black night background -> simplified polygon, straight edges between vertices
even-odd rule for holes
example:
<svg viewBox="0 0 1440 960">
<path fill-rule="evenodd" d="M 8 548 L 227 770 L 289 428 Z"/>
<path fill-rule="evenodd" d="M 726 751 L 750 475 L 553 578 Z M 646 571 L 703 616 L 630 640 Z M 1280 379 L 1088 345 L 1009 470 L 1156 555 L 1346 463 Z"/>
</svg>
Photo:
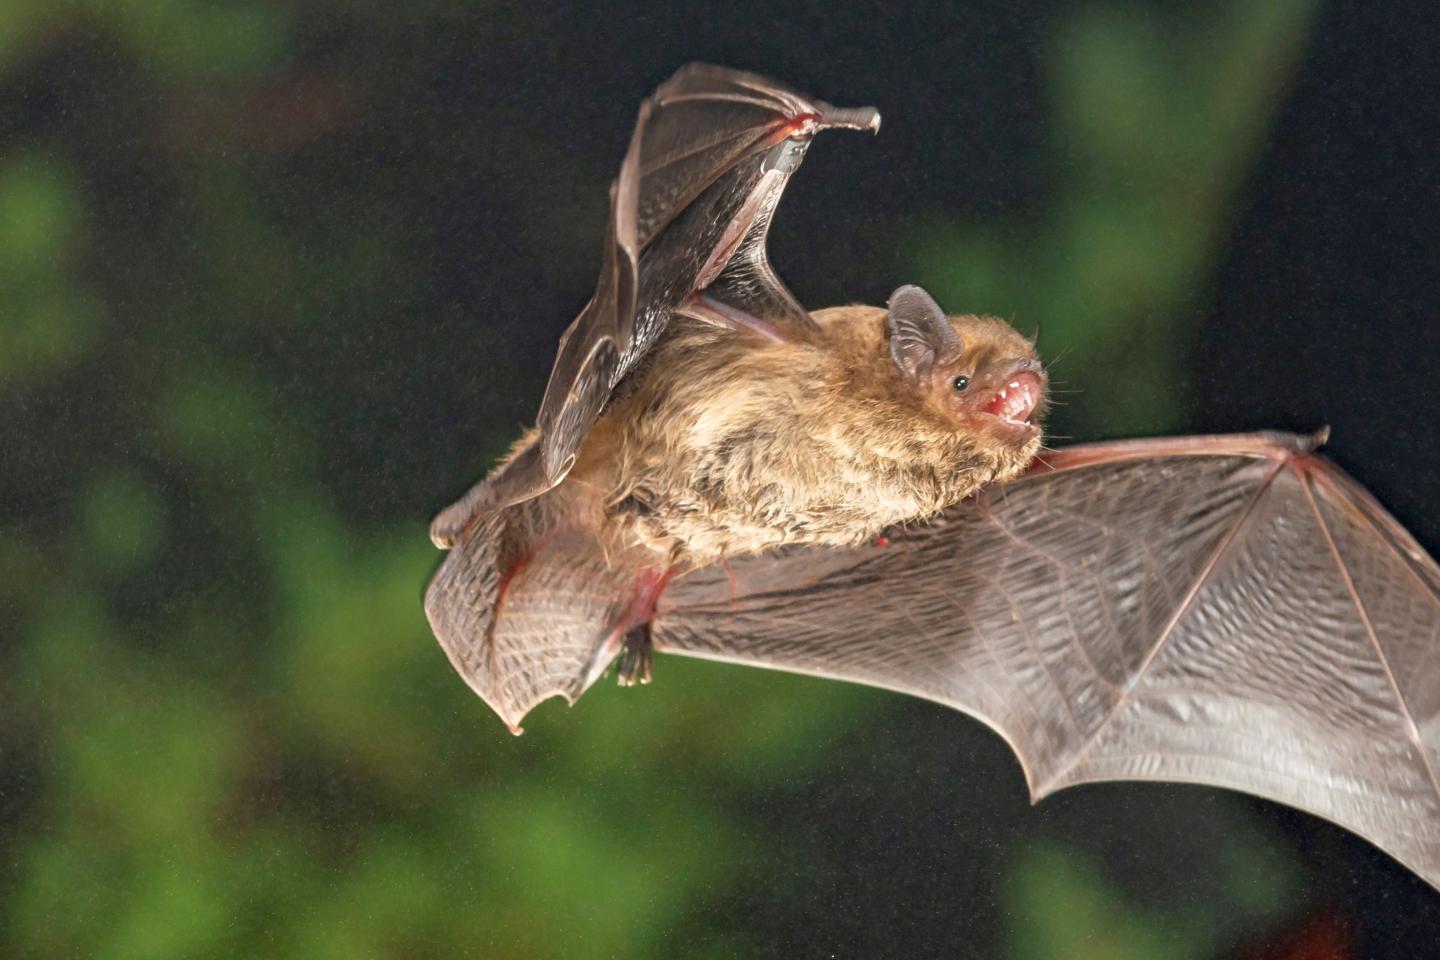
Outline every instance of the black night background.
<svg viewBox="0 0 1440 960">
<path fill-rule="evenodd" d="M 425 626 L 420 592 L 440 557 L 425 537 L 430 516 L 481 475 L 535 412 L 558 336 L 590 294 L 598 266 L 607 199 L 640 100 L 684 61 L 705 60 L 762 72 L 833 103 L 880 108 L 880 136 L 825 135 L 790 185 L 771 236 L 774 265 L 807 307 L 880 302 L 900 283 L 924 284 L 949 311 L 994 313 L 1034 330 L 1065 402 L 1049 423 L 1059 442 L 1131 435 L 1332 427 L 1328 451 L 1433 552 L 1440 551 L 1440 344 L 1437 8 L 1429 3 L 978 2 L 959 4 L 526 5 L 454 0 L 403 3 L 6 0 L 0 27 L 0 954 L 19 957 L 597 957 L 1414 958 L 1440 945 L 1440 894 L 1362 840 L 1307 815 L 1219 789 L 1137 784 L 1086 785 L 1029 807 L 1019 766 L 1000 739 L 966 716 L 878 691 L 661 656 L 650 688 L 596 687 L 572 709 L 545 704 L 517 741 L 454 674 Z"/>
</svg>

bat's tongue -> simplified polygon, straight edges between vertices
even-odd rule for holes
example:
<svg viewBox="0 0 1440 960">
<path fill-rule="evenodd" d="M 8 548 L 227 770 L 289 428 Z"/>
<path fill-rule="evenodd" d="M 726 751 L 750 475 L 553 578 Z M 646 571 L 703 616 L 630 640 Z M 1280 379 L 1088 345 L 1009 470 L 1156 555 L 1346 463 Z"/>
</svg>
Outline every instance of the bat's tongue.
<svg viewBox="0 0 1440 960">
<path fill-rule="evenodd" d="M 1040 401 L 1042 387 L 1038 376 L 1030 372 L 1022 372 L 1016 374 L 999 389 L 992 400 L 984 408 L 985 412 L 1000 417 L 1008 422 L 1025 423 L 1029 421 Z"/>
</svg>

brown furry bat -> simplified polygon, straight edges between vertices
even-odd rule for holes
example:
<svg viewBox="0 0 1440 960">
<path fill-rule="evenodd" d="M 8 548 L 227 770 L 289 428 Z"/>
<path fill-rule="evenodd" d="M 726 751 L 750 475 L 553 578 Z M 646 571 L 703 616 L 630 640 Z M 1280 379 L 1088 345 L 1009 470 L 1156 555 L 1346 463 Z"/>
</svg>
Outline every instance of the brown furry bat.
<svg viewBox="0 0 1440 960">
<path fill-rule="evenodd" d="M 1323 438 L 1268 434 L 1107 442 L 1038 454 L 1046 380 L 1029 343 L 997 319 L 946 316 L 919 287 L 901 287 L 886 308 L 847 307 L 807 314 L 776 278 L 765 255 L 765 233 L 781 191 L 816 133 L 828 127 L 877 128 L 875 111 L 836 109 L 749 74 L 690 66 L 646 101 L 615 189 L 604 266 L 595 297 L 563 337 L 537 423 L 508 460 L 431 525 L 435 543 L 451 549 L 425 596 L 430 623 L 459 673 L 514 729 L 535 703 L 555 694 L 573 701 L 623 651 L 622 680 L 646 679 L 651 649 L 867 683 L 926 697 L 982 718 L 1017 750 L 1034 798 L 1075 783 L 1112 779 L 1191 780 L 1241 789 L 1326 816 L 1359 831 L 1440 887 L 1440 568 L 1375 500 L 1314 451 Z"/>
<path fill-rule="evenodd" d="M 933 514 L 989 482 L 1011 479 L 1026 467 L 1039 448 L 1041 432 L 1032 420 L 1043 394 L 1044 375 L 1029 342 L 998 319 L 974 317 L 945 318 L 922 290 L 905 287 L 894 299 L 919 324 L 930 324 L 944 358 L 925 359 L 905 369 L 894 358 L 885 310 L 856 306 L 815 313 L 820 335 L 811 342 L 770 342 L 742 332 L 688 324 L 668 336 L 635 384 L 606 411 L 582 446 L 574 469 L 552 493 L 561 511 L 580 517 L 616 553 L 642 547 L 659 562 L 700 565 L 789 543 L 854 544 L 900 522 Z"/>
<path fill-rule="evenodd" d="M 492 522 L 505 546 L 496 556 L 497 606 L 514 615 L 520 586 L 552 591 L 555 577 L 600 577 L 614 582 L 621 616 L 597 625 L 605 636 L 576 682 L 588 685 L 624 635 L 628 646 L 621 670 L 622 684 L 649 679 L 648 622 L 660 589 L 677 573 L 790 543 L 850 545 L 876 536 L 892 525 L 934 514 L 988 483 L 1014 478 L 1031 462 L 1041 443 L 1035 416 L 1043 402 L 1045 376 L 1029 342 L 999 319 L 969 316 L 947 318 L 923 290 L 911 286 L 895 292 L 890 310 L 856 306 L 817 312 L 815 334 L 803 342 L 773 341 L 748 332 L 681 320 L 589 432 L 568 475 L 556 486 L 524 503 L 502 508 Z M 511 461 L 538 442 L 533 430 L 519 442 Z"/>
<path fill-rule="evenodd" d="M 696 65 L 681 71 L 645 103 L 615 188 L 605 262 L 597 293 L 563 338 L 536 428 L 522 438 L 505 462 L 431 525 L 435 543 L 458 550 L 431 590 L 430 616 L 459 670 L 513 728 L 534 702 L 557 693 L 574 700 L 625 645 L 621 682 L 649 679 L 649 622 L 666 583 L 677 574 L 788 544 L 855 545 L 894 524 L 929 516 L 988 483 L 1016 477 L 1038 452 L 1045 377 L 1030 343 L 996 318 L 950 318 L 917 286 L 896 290 L 888 310 L 853 306 L 807 314 L 769 267 L 764 240 L 778 199 L 816 132 L 830 126 L 878 130 L 878 113 L 812 102 L 759 77 Z M 458 577 L 468 598 L 457 607 L 443 586 Z"/>
</svg>

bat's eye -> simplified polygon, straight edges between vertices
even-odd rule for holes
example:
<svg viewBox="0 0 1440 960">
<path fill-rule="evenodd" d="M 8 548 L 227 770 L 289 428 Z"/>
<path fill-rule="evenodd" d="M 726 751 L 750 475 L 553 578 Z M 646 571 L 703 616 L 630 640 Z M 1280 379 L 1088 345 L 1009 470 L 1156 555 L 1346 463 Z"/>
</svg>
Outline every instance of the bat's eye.
<svg viewBox="0 0 1440 960">
<path fill-rule="evenodd" d="M 963 391 L 967 389 L 970 383 L 970 377 L 963 375 L 959 375 L 954 378 L 952 382 L 953 389 L 957 391 Z"/>
</svg>

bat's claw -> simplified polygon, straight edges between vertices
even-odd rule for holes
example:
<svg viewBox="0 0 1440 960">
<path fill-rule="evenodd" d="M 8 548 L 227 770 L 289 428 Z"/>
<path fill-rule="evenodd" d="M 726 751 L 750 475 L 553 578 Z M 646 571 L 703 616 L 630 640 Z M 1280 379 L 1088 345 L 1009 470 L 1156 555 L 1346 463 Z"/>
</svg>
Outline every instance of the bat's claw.
<svg viewBox="0 0 1440 960">
<path fill-rule="evenodd" d="M 633 686 L 637 684 L 648 684 L 651 680 L 652 646 L 650 624 L 646 622 L 631 629 L 626 635 L 618 672 L 618 682 L 620 686 Z"/>
</svg>

